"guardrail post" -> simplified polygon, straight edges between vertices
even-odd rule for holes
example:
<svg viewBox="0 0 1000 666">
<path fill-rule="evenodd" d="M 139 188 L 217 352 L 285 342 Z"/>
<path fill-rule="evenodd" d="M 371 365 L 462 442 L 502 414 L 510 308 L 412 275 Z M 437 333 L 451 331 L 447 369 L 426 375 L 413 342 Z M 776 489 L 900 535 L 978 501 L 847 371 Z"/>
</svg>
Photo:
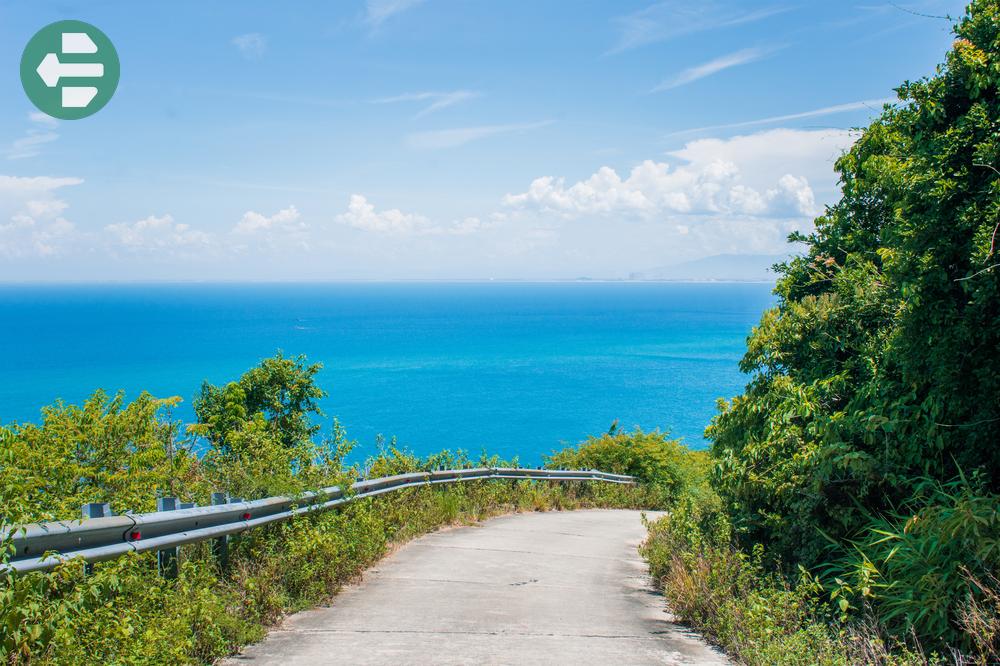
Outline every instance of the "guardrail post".
<svg viewBox="0 0 1000 666">
<path fill-rule="evenodd" d="M 157 551 L 158 572 L 161 576 L 172 579 L 177 577 L 178 573 L 178 565 L 177 561 L 178 551 L 177 546 Z M 178 510 L 177 497 L 162 497 L 157 499 L 157 512 Z"/>
<path fill-rule="evenodd" d="M 213 555 L 220 570 L 226 570 L 228 567 L 228 544 L 229 546 L 228 536 L 224 536 L 213 539 L 212 550 Z M 213 492 L 211 495 L 211 501 L 212 505 L 224 505 L 228 503 L 226 493 L 222 492 Z"/>
<path fill-rule="evenodd" d="M 100 518 L 112 515 L 109 504 L 105 503 L 87 503 L 82 506 L 82 518 L 87 519 Z M 94 568 L 93 563 L 85 563 L 85 575 L 92 575 Z"/>
<path fill-rule="evenodd" d="M 108 505 L 103 503 L 87 503 L 82 506 L 82 517 L 85 519 L 100 518 L 105 516 L 105 511 Z"/>
</svg>

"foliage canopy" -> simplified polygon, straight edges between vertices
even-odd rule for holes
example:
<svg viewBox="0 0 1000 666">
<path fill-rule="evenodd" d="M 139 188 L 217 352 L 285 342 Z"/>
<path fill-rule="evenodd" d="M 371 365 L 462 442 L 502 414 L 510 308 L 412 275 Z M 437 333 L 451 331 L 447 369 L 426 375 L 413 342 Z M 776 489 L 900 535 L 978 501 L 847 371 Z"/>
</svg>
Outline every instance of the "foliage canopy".
<svg viewBox="0 0 1000 666">
<path fill-rule="evenodd" d="M 955 29 L 955 44 L 934 76 L 899 87 L 899 104 L 888 106 L 837 162 L 842 197 L 815 221 L 815 232 L 789 239 L 806 247 L 803 255 L 779 265 L 778 304 L 754 327 L 740 368 L 752 376 L 743 394 L 725 402 L 707 431 L 716 465 L 713 476 L 738 540 L 745 547 L 762 546 L 771 558 L 824 572 L 839 607 L 871 610 L 882 627 L 898 636 L 916 636 L 925 646 L 970 648 L 979 637 L 960 626 L 966 610 L 991 594 L 976 581 L 996 580 L 1000 558 L 1000 308 L 1000 1 L 975 0 Z"/>
<path fill-rule="evenodd" d="M 1000 214 L 1000 11 L 996 0 L 976 0 L 957 27 L 954 47 L 935 76 L 899 87 L 900 104 L 887 108 L 835 165 L 841 179 L 842 198 L 817 219 L 815 233 L 791 238 L 806 245 L 805 255 L 779 266 L 778 307 L 766 313 L 751 335 L 741 369 L 753 376 L 744 394 L 725 404 L 708 430 L 718 467 L 717 483 L 743 536 L 771 546 L 777 554 L 812 564 L 823 559 L 829 536 L 837 541 L 857 535 L 872 514 L 890 511 L 908 500 L 926 479 L 948 482 L 960 474 L 976 475 L 985 491 L 1000 491 L 1000 288 L 1000 256 L 996 235 Z"/>
</svg>

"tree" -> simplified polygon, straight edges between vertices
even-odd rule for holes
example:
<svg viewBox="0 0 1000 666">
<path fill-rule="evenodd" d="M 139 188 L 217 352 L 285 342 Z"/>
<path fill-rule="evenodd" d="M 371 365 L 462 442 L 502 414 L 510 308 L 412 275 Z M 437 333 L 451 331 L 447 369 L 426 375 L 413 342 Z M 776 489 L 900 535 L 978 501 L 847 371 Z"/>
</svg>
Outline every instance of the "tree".
<svg viewBox="0 0 1000 666">
<path fill-rule="evenodd" d="M 233 434 L 261 415 L 266 422 L 272 437 L 289 449 L 310 441 L 320 431 L 320 426 L 312 423 L 311 416 L 323 416 L 317 402 L 328 394 L 315 384 L 315 376 L 323 367 L 319 363 L 308 365 L 305 356 L 287 358 L 279 351 L 274 357 L 265 359 L 256 367 L 243 374 L 240 379 L 220 387 L 205 382 L 193 404 L 199 425 L 193 427 L 194 432 L 208 437 L 214 446 L 225 452 L 231 448 Z"/>
<path fill-rule="evenodd" d="M 169 409 L 180 402 L 179 398 L 157 399 L 145 392 L 126 405 L 123 392 L 110 397 L 102 391 L 97 391 L 80 406 L 59 403 L 43 408 L 41 424 L 13 424 L 0 430 L 0 522 L 21 523 L 40 520 L 78 518 L 81 505 L 88 502 L 109 502 L 115 512 L 154 510 L 156 491 L 184 494 L 191 491 L 196 458 L 182 443 L 173 441 L 176 425 L 169 420 Z"/>
<path fill-rule="evenodd" d="M 823 559 L 829 545 L 857 536 L 874 516 L 909 502 L 927 480 L 944 482 L 963 474 L 977 479 L 983 493 L 1000 490 L 1000 267 L 1000 100 L 1000 3 L 996 0 L 976 0 L 956 27 L 955 44 L 935 76 L 899 87 L 899 104 L 886 108 L 835 166 L 841 181 L 841 199 L 816 220 L 814 233 L 789 239 L 806 245 L 804 255 L 779 266 L 778 306 L 765 314 L 751 335 L 741 369 L 753 375 L 743 394 L 722 405 L 707 432 L 717 464 L 716 483 L 745 541 L 766 543 L 776 555 L 812 564 Z"/>
</svg>

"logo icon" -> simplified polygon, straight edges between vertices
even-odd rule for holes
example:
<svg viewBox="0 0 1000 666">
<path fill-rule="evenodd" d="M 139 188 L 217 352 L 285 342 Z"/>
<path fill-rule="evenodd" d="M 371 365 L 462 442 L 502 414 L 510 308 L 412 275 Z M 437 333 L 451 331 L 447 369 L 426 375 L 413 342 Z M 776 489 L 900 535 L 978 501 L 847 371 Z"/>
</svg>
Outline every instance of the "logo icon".
<svg viewBox="0 0 1000 666">
<path fill-rule="evenodd" d="M 53 23 L 39 30 L 27 44 L 22 55 L 20 70 L 21 82 L 28 97 L 39 110 L 55 118 L 66 120 L 80 119 L 94 114 L 106 105 L 113 95 L 119 82 L 120 66 L 117 51 L 107 36 L 94 26 L 80 21 L 66 20 Z"/>
</svg>

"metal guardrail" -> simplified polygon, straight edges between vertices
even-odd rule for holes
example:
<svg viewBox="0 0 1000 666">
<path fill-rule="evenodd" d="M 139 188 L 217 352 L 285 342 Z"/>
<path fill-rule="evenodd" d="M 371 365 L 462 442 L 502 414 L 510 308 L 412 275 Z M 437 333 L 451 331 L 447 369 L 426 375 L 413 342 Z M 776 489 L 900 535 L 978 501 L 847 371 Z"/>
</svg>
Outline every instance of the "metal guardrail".
<svg viewBox="0 0 1000 666">
<path fill-rule="evenodd" d="M 562 481 L 598 481 L 622 484 L 634 484 L 634 477 L 591 470 L 563 470 L 504 468 L 476 468 L 412 473 L 359 481 L 351 485 L 348 492 L 335 486 L 293 497 L 272 497 L 251 501 L 214 495 L 213 506 L 197 507 L 182 504 L 175 510 L 161 510 L 152 513 L 86 518 L 82 520 L 48 522 L 15 527 L 0 533 L 0 541 L 9 539 L 14 551 L 12 557 L 0 570 L 23 572 L 46 570 L 73 558 L 82 558 L 89 563 L 113 559 L 131 552 L 159 551 L 161 571 L 176 570 L 176 549 L 180 546 L 214 539 L 217 557 L 224 560 L 227 537 L 250 529 L 315 511 L 321 511 L 400 489 L 447 483 L 499 479 Z M 84 506 L 84 515 L 105 514 L 100 505 Z M 170 508 L 176 505 L 175 497 L 169 502 L 160 501 L 158 508 Z"/>
</svg>

